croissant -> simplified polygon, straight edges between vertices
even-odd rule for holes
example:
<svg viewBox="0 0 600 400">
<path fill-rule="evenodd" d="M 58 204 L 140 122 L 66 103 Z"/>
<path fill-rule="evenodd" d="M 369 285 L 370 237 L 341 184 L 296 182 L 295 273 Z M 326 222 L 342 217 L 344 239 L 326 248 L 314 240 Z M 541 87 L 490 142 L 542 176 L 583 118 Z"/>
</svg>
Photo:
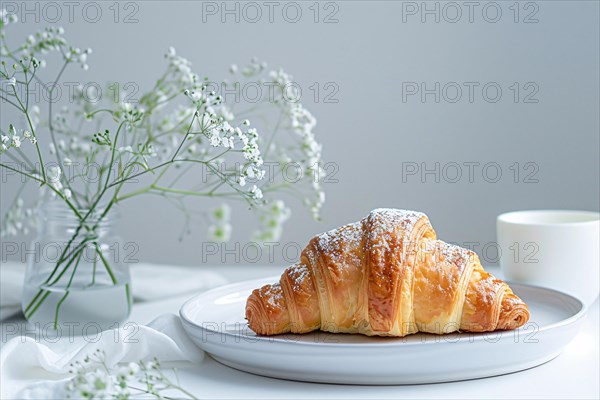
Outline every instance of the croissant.
<svg viewBox="0 0 600 400">
<path fill-rule="evenodd" d="M 317 330 L 339 333 L 357 333 L 372 336 L 403 336 L 419 332 L 442 334 L 457 331 L 478 332 L 515 329 L 526 323 L 530 317 L 528 307 L 505 283 L 485 271 L 474 252 L 436 239 L 436 234 L 427 216 L 420 212 L 391 209 L 376 209 L 362 220 L 316 236 L 308 244 L 301 254 L 300 262 L 286 269 L 278 282 L 254 290 L 247 300 L 246 317 L 249 327 L 259 335 L 273 335 L 287 333 L 304 333 Z"/>
</svg>

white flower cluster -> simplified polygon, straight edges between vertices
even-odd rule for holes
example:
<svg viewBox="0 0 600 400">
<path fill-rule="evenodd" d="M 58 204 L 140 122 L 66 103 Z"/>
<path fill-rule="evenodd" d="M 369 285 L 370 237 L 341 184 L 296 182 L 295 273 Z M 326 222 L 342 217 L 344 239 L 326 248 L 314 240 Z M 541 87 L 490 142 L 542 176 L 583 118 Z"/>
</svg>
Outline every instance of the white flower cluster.
<svg viewBox="0 0 600 400">
<path fill-rule="evenodd" d="M 92 49 L 88 48 L 83 50 L 75 47 L 69 47 L 67 41 L 64 37 L 65 30 L 61 27 L 48 27 L 43 30 L 37 32 L 33 35 L 29 35 L 20 49 L 24 59 L 27 60 L 32 57 L 35 66 L 45 67 L 46 63 L 45 60 L 38 60 L 32 55 L 37 54 L 46 54 L 52 51 L 60 51 L 65 62 L 79 64 L 84 70 L 88 70 L 87 56 L 92 53 Z M 68 48 L 63 51 L 60 50 L 66 47 Z"/>
<path fill-rule="evenodd" d="M 159 360 L 133 362 L 111 366 L 107 365 L 104 352 L 96 350 L 93 354 L 71 364 L 69 372 L 73 377 L 65 382 L 65 397 L 69 399 L 125 399 L 136 398 L 144 394 L 157 398 L 164 398 L 161 392 L 167 390 L 181 390 L 178 384 L 175 384 L 162 372 Z"/>
<path fill-rule="evenodd" d="M 176 50 L 172 47 L 170 47 L 165 55 L 165 57 L 169 63 L 168 69 L 173 75 L 175 84 L 176 82 L 175 90 L 180 90 L 181 87 L 192 87 L 196 85 L 199 79 L 197 74 L 194 73 L 191 68 L 191 62 L 185 58 L 177 55 Z"/>
<path fill-rule="evenodd" d="M 160 193 L 174 202 L 190 217 L 183 200 L 187 196 L 222 196 L 242 198 L 257 207 L 262 230 L 255 235 L 263 240 L 278 240 L 290 212 L 283 202 L 272 199 L 274 191 L 288 189 L 293 193 L 298 193 L 317 218 L 325 197 L 320 186 L 321 168 L 321 146 L 316 140 L 313 131 L 316 120 L 296 99 L 299 93 L 290 76 L 281 69 L 267 74 L 267 64 L 254 58 L 248 66 L 241 68 L 231 65 L 230 73 L 264 82 L 267 78 L 275 82 L 276 96 L 274 107 L 268 102 L 261 102 L 246 110 L 234 111 L 235 105 L 228 106 L 216 91 L 226 86 L 218 86 L 193 72 L 191 62 L 177 54 L 173 47 L 166 52 L 167 68 L 152 89 L 141 95 L 136 104 L 132 104 L 119 97 L 109 104 L 90 102 L 96 95 L 78 86 L 75 92 L 75 105 L 54 114 L 44 124 L 51 132 L 50 153 L 55 156 L 60 165 L 48 167 L 44 170 L 31 172 L 37 181 L 45 180 L 42 190 L 50 188 L 53 194 L 66 201 L 73 197 L 73 204 L 94 204 L 95 196 L 103 196 L 105 190 L 100 190 L 75 169 L 66 166 L 100 164 L 97 174 L 106 176 L 105 189 L 114 188 L 116 199 L 123 200 L 145 193 Z M 48 28 L 28 37 L 25 43 L 14 53 L 2 42 L 0 46 L 7 59 L 20 59 L 14 66 L 15 74 L 9 75 L 7 66 L 3 63 L 0 76 L 17 95 L 17 87 L 29 85 L 21 77 L 45 63 L 35 58 L 51 51 L 60 52 L 66 64 L 78 64 L 85 70 L 90 49 L 84 50 L 68 45 L 62 28 Z M 33 106 L 27 110 L 31 129 L 19 132 L 11 125 L 7 133 L 1 132 L 0 153 L 19 147 L 27 140 L 37 146 L 34 134 L 39 120 L 39 108 Z M 304 184 L 282 182 L 266 181 L 266 162 L 278 159 L 302 164 Z M 231 237 L 230 208 L 224 205 L 209 213 L 211 239 L 225 241 Z M 188 188 L 176 186 L 189 171 L 196 171 L 195 167 L 209 169 L 209 179 Z M 270 113 L 281 114 L 276 126 L 265 125 L 268 137 L 262 135 L 262 126 L 258 129 L 242 116 L 246 113 L 270 119 Z M 127 188 L 117 196 L 124 183 L 148 171 L 156 177 L 154 183 L 139 190 Z M 0 29 L 15 20 L 5 12 L 0 14 Z M 104 118 L 108 113 L 119 127 L 108 130 Z M 173 100 L 183 98 L 182 93 L 190 100 L 184 105 L 177 105 Z M 93 128 L 81 126 L 86 120 L 96 122 Z M 289 135 L 282 138 L 280 131 L 286 131 Z M 311 194 L 305 195 L 302 189 L 310 189 Z M 288 165 L 280 164 L 280 173 Z M 20 149 L 13 156 L 22 156 Z M 44 165 L 40 151 L 40 165 Z"/>
<path fill-rule="evenodd" d="M 70 365 L 69 374 L 74 376 L 65 382 L 64 391 L 65 397 L 69 399 L 116 399 L 149 398 L 167 399 L 165 391 L 169 391 L 169 393 L 178 392 L 176 397 L 181 399 L 190 398 L 191 394 L 180 386 L 177 378 L 174 383 L 162 369 L 158 359 L 118 364 L 114 366 L 106 364 L 106 355 L 102 350 L 97 350 L 92 354 L 81 361 L 76 361 Z"/>
<path fill-rule="evenodd" d="M 22 136 L 18 135 L 15 126 L 10 123 L 8 131 L 8 135 L 0 134 L 0 154 L 6 151 L 10 148 L 20 148 L 22 144 L 23 140 L 27 140 L 33 145 L 37 144 L 37 139 L 33 136 L 29 130 L 23 130 Z"/>
<path fill-rule="evenodd" d="M 247 77 L 251 77 L 259 74 L 263 72 L 267 67 L 267 63 L 263 62 L 259 62 L 259 60 L 255 57 L 253 57 L 248 65 L 242 70 L 242 74 Z M 237 67 L 234 63 L 230 68 L 230 72 L 233 74 L 237 72 Z"/>
<path fill-rule="evenodd" d="M 230 223 L 231 217 L 231 211 L 230 207 L 226 204 L 222 204 L 222 205 L 214 209 L 210 215 L 210 219 L 212 223 L 209 228 L 209 236 L 210 240 L 217 242 L 224 242 L 228 241 L 231 237 L 232 227 Z"/>
<path fill-rule="evenodd" d="M 34 130 L 37 129 L 40 119 L 40 109 L 38 105 L 33 105 L 30 110 L 30 117 L 31 125 Z"/>
<path fill-rule="evenodd" d="M 92 53 L 92 49 L 88 48 L 83 50 L 76 48 L 70 47 L 68 51 L 64 56 L 66 61 L 70 62 L 74 62 L 80 65 L 83 70 L 87 70 L 89 67 L 87 63 L 87 56 Z"/>
<path fill-rule="evenodd" d="M 34 66 L 45 67 L 46 61 L 43 59 L 38 60 L 34 55 L 44 55 L 50 52 L 55 51 L 59 52 L 63 48 L 69 45 L 64 37 L 64 29 L 61 27 L 48 27 L 43 30 L 37 32 L 33 35 L 29 35 L 26 41 L 20 49 L 24 60 L 31 58 Z M 78 49 L 70 48 L 62 53 L 64 61 L 74 61 L 79 62 L 86 70 L 85 57 L 82 62 L 80 61 L 78 55 L 83 53 Z M 86 50 L 84 57 L 89 54 Z M 77 49 L 77 54 L 74 53 Z"/>
<path fill-rule="evenodd" d="M 30 227 L 34 226 L 33 214 L 33 210 L 29 208 L 24 208 L 24 202 L 21 198 L 17 198 L 12 207 L 8 210 L 4 216 L 1 229 L 0 230 L 0 237 L 14 236 L 20 234 L 28 234 Z"/>
<path fill-rule="evenodd" d="M 16 14 L 12 14 L 8 13 L 6 9 L 0 9 L 0 29 L 9 24 L 13 24 L 17 22 L 18 22 L 18 18 Z"/>
<path fill-rule="evenodd" d="M 259 218 L 261 225 L 261 229 L 253 234 L 254 240 L 261 243 L 276 241 L 280 239 L 283 229 L 283 225 L 289 218 L 291 214 L 291 211 L 282 200 L 276 200 L 265 207 L 265 212 Z"/>
<path fill-rule="evenodd" d="M 136 125 L 141 122 L 145 114 L 145 109 L 141 106 L 137 104 L 132 104 L 123 100 L 119 105 L 118 109 L 114 113 L 115 118 L 123 121 L 127 122 L 128 129 L 132 129 Z"/>
<path fill-rule="evenodd" d="M 197 91 L 186 90 L 185 95 L 189 97 L 198 110 L 203 110 L 203 112 L 198 111 L 196 114 L 200 131 L 208 140 L 209 144 L 213 147 L 233 150 L 239 145 L 245 161 L 238 174 L 236 180 L 240 187 L 244 187 L 248 179 L 258 182 L 265 177 L 266 172 L 263 168 L 264 163 L 259 146 L 259 134 L 255 128 L 249 128 L 251 122 L 244 120 L 239 126 L 233 127 L 224 116 L 217 113 L 216 108 L 223 110 L 222 97 L 209 90 L 203 84 Z M 254 185 L 248 193 L 249 197 L 254 200 L 259 200 L 263 197 L 261 189 Z M 214 162 L 220 162 L 217 158 Z"/>
<path fill-rule="evenodd" d="M 196 112 L 196 106 L 178 104 L 172 111 L 164 114 L 154 123 L 155 129 L 158 133 L 155 139 L 157 155 L 159 162 L 164 162 L 171 158 L 175 150 L 178 146 L 182 138 L 186 133 L 189 122 Z M 198 155 L 199 153 L 196 144 L 192 143 L 187 150 L 190 155 Z"/>
<path fill-rule="evenodd" d="M 277 97 L 273 100 L 281 106 L 283 111 L 289 120 L 291 129 L 301 140 L 300 151 L 301 149 L 300 162 L 304 172 L 303 176 L 310 181 L 314 192 L 314 196 L 305 198 L 305 202 L 309 207 L 315 219 L 319 219 L 320 215 L 320 210 L 326 198 L 321 186 L 321 180 L 324 175 L 324 171 L 321 164 L 322 159 L 321 155 L 322 147 L 316 140 L 313 130 L 316 125 L 316 120 L 312 114 L 299 102 L 291 100 L 297 99 L 296 87 L 293 83 L 292 76 L 280 70 L 269 72 L 270 79 L 277 84 L 278 89 L 280 90 L 276 91 Z M 282 154 L 282 159 L 290 159 L 287 154 Z"/>
<path fill-rule="evenodd" d="M 72 193 L 70 189 L 64 187 L 61 181 L 62 179 L 62 170 L 59 166 L 53 165 L 48 167 L 46 171 L 46 176 L 48 185 L 55 189 L 52 193 L 53 196 L 56 196 L 57 192 L 65 199 L 69 199 L 72 197 Z M 70 164 L 71 160 L 67 159 Z"/>
<path fill-rule="evenodd" d="M 118 378 L 107 370 L 102 368 L 97 368 L 90 370 L 82 368 L 73 379 L 68 382 L 66 386 L 66 399 L 102 399 L 125 398 L 128 392 L 127 386 L 130 376 L 129 374 L 123 374 L 121 377 L 124 387 L 121 386 Z"/>
<path fill-rule="evenodd" d="M 58 139 L 55 147 L 55 143 L 50 143 L 49 146 L 50 154 L 55 155 L 59 151 L 65 158 L 65 164 L 67 159 L 73 160 L 85 158 L 89 154 L 93 147 L 88 138 L 75 135 L 71 130 L 73 122 L 69 117 L 69 109 L 66 107 L 62 107 L 55 115 L 53 119 L 53 127 L 56 133 L 57 133 L 66 137 Z"/>
<path fill-rule="evenodd" d="M 63 139 L 59 139 L 56 147 L 53 142 L 49 144 L 49 151 L 51 155 L 55 155 L 58 149 L 64 157 L 63 162 L 64 160 L 65 165 L 73 164 L 73 159 L 83 158 L 91 151 L 92 147 L 90 143 L 86 141 L 81 140 L 81 138 L 76 137 L 72 136 L 66 141 Z"/>
</svg>

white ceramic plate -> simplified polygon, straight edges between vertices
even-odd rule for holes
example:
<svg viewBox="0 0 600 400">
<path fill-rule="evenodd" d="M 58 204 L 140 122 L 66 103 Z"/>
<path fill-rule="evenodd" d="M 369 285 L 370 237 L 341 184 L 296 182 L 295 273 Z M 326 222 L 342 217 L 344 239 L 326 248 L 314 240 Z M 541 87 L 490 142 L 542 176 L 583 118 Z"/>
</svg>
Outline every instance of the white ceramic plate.
<svg viewBox="0 0 600 400">
<path fill-rule="evenodd" d="M 244 316 L 246 299 L 253 289 L 278 280 L 279 276 L 224 286 L 199 295 L 186 302 L 180 311 L 185 329 L 195 343 L 219 362 L 239 370 L 270 377 L 313 382 L 352 384 L 414 384 L 453 381 L 493 376 L 528 369 L 553 359 L 576 336 L 586 310 L 580 301 L 568 295 L 552 290 L 512 283 L 511 287 L 529 306 L 531 318 L 525 326 L 517 330 L 481 334 L 459 333 L 444 335 L 417 334 L 401 338 L 384 338 L 317 332 L 300 335 L 290 334 L 271 337 L 260 337 L 248 328 Z"/>
</svg>

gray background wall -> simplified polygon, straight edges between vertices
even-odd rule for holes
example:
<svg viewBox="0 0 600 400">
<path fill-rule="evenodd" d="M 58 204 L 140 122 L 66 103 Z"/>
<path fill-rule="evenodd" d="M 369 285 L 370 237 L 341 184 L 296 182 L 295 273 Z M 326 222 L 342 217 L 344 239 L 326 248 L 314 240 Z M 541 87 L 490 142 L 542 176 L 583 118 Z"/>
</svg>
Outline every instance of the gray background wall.
<svg viewBox="0 0 600 400">
<path fill-rule="evenodd" d="M 340 1 L 320 4 L 319 23 L 314 22 L 313 2 L 297 2 L 303 14 L 297 23 L 287 22 L 282 13 L 285 2 L 277 3 L 272 23 L 268 17 L 268 8 L 259 2 L 263 15 L 256 24 L 249 21 L 255 14 L 244 15 L 244 3 L 238 3 L 241 16 L 203 13 L 207 6 L 221 8 L 221 2 L 135 1 L 127 10 L 122 2 L 117 24 L 114 20 L 113 2 L 97 3 L 104 13 L 98 23 L 87 22 L 81 13 L 85 3 L 78 3 L 72 23 L 63 2 L 61 24 L 74 45 L 93 48 L 89 71 L 70 70 L 67 80 L 134 82 L 147 89 L 164 69 L 163 52 L 171 45 L 191 60 L 198 73 L 217 78 L 225 77 L 230 63 L 245 64 L 253 55 L 275 67 L 283 66 L 305 90 L 302 101 L 319 120 L 315 132 L 323 145 L 323 159 L 338 164 L 337 183 L 325 184 L 327 198 L 321 223 L 312 221 L 298 202 L 288 201 L 294 210 L 281 241 L 304 244 L 314 234 L 361 218 L 373 207 L 393 207 L 424 210 L 434 223 L 439 237 L 458 243 L 478 242 L 482 245 L 495 240 L 495 217 L 502 212 L 519 209 L 556 208 L 599 210 L 599 3 L 595 1 L 542 1 L 518 3 L 520 12 L 515 23 L 514 1 L 477 2 L 470 22 L 469 9 L 464 3 L 426 2 L 426 7 L 440 9 L 440 21 L 421 12 L 424 2 Z M 122 237 L 140 243 L 138 258 L 144 261 L 180 264 L 200 264 L 205 228 L 197 225 L 181 243 L 178 239 L 183 222 L 181 215 L 158 198 L 147 197 L 122 206 Z M 244 243 L 256 219 L 243 207 L 234 206 L 234 242 Z M 10 28 L 9 41 L 15 42 L 45 23 L 44 3 L 38 3 L 40 24 L 31 16 Z M 309 88 L 313 83 L 336 82 L 338 103 L 315 102 Z M 406 95 L 406 87 L 425 82 L 428 88 L 451 83 L 436 102 L 434 96 Z M 2 181 L 2 214 L 12 198 L 17 184 L 13 178 Z M 434 169 L 439 162 L 439 183 L 434 174 L 405 175 L 410 167 Z M 493 87 L 484 98 L 482 87 L 489 82 L 502 89 L 501 99 L 492 103 Z M 2 104 L 2 126 L 11 120 L 12 111 Z M 478 83 L 471 103 L 464 82 Z M 138 23 L 123 23 L 125 15 L 133 11 Z M 462 99 L 453 103 L 456 85 L 463 87 Z M 279 249 L 275 251 L 274 263 L 287 262 Z M 324 16 L 336 10 L 334 23 L 323 23 Z M 521 88 L 516 103 L 511 87 L 515 81 Z M 452 24 L 458 4 L 463 16 Z M 456 164 L 461 166 L 462 177 L 456 182 Z M 221 257 L 212 255 L 206 262 L 218 263 Z M 228 255 L 223 261 L 234 264 L 236 257 Z M 492 22 L 499 8 L 502 14 L 498 22 Z M 469 163 L 474 163 L 473 176 L 469 179 Z M 199 208 L 215 204 L 199 200 Z M 23 7 L 22 2 L 4 2 L 12 6 Z M 502 176 L 495 182 L 498 166 Z M 289 9 L 288 19 L 294 17 L 293 9 Z M 515 162 L 520 173 L 515 180 Z M 486 261 L 496 261 L 491 252 Z M 525 97 L 537 88 L 535 96 Z M 268 263 L 266 255 L 259 262 Z"/>
</svg>

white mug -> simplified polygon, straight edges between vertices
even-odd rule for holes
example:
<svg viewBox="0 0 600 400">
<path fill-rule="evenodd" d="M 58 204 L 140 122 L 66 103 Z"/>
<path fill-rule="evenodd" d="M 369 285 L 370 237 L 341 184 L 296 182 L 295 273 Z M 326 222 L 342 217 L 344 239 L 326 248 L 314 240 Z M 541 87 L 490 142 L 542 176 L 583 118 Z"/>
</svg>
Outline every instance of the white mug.
<svg viewBox="0 0 600 400">
<path fill-rule="evenodd" d="M 586 211 L 552 210 L 533 210 L 504 213 L 497 217 L 497 236 L 500 254 L 500 263 L 502 271 L 507 280 L 556 289 L 575 296 L 588 306 L 594 302 L 599 293 L 599 282 L 600 262 L 599 258 L 600 224 L 599 213 Z"/>
</svg>

